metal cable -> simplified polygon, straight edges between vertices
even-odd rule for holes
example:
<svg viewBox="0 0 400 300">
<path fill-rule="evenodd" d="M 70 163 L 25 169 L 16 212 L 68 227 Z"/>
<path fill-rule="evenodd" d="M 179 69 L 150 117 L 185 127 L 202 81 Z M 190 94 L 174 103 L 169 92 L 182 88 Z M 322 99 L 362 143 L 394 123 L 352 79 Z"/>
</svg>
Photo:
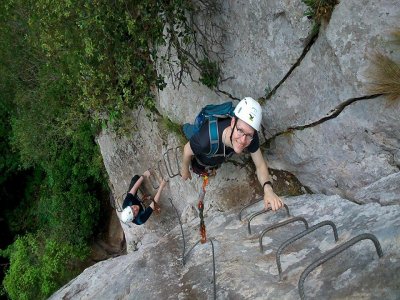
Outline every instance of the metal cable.
<svg viewBox="0 0 400 300">
<path fill-rule="evenodd" d="M 177 215 L 178 220 L 180 225 L 181 231 L 183 242 L 182 260 L 182 264 L 185 265 L 185 255 L 186 245 L 184 233 L 183 228 L 182 222 L 181 222 L 179 213 L 174 204 L 171 198 L 168 198 Z"/>
</svg>

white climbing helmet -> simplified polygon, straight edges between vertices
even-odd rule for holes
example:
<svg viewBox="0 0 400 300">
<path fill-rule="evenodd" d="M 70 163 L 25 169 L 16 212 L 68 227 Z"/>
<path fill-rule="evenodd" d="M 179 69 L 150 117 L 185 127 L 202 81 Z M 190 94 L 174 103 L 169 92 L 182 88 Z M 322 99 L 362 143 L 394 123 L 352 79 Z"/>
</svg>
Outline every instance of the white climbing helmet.
<svg viewBox="0 0 400 300">
<path fill-rule="evenodd" d="M 262 119 L 262 109 L 259 103 L 252 98 L 250 97 L 244 97 L 238 104 L 235 108 L 234 112 L 235 116 L 245 122 L 257 131 L 259 131 Z"/>
<path fill-rule="evenodd" d="M 130 222 L 134 219 L 132 208 L 129 206 L 127 207 L 122 211 L 121 216 L 121 221 L 125 223 Z"/>
</svg>

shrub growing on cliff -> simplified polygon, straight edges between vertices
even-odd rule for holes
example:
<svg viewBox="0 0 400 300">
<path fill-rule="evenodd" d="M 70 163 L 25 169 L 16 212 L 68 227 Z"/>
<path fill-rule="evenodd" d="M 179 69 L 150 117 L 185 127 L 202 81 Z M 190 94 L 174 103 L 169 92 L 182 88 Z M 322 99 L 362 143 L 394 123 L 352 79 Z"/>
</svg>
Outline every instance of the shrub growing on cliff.
<svg viewBox="0 0 400 300">
<path fill-rule="evenodd" d="M 217 87 L 219 81 L 220 71 L 219 67 L 217 63 L 209 60 L 210 59 L 204 59 L 200 61 L 201 71 L 201 73 L 200 82 L 207 86 L 207 87 L 212 88 Z"/>
<path fill-rule="evenodd" d="M 9 257 L 10 261 L 10 267 L 6 274 L 3 284 L 7 292 L 11 299 L 46 299 L 63 284 L 77 275 L 77 268 L 73 265 L 81 264 L 82 260 L 87 254 L 87 247 L 62 242 L 47 238 L 43 233 L 34 234 L 29 234 L 18 238 L 13 245 L 4 251 L 0 251 L 0 255 Z"/>
<path fill-rule="evenodd" d="M 370 72 L 368 77 L 371 81 L 369 83 L 368 91 L 373 94 L 382 94 L 390 100 L 395 100 L 400 98 L 400 65 L 393 60 L 386 56 L 380 53 L 376 53 L 372 58 L 373 68 Z"/>
<path fill-rule="evenodd" d="M 398 62 L 381 53 L 375 53 L 371 59 L 372 65 L 369 69 L 368 77 L 369 81 L 368 86 L 368 92 L 375 94 L 382 94 L 390 100 L 400 99 L 400 62 Z M 400 45 L 400 29 L 398 29 L 391 34 L 393 38 L 390 42 L 395 45 Z"/>
</svg>

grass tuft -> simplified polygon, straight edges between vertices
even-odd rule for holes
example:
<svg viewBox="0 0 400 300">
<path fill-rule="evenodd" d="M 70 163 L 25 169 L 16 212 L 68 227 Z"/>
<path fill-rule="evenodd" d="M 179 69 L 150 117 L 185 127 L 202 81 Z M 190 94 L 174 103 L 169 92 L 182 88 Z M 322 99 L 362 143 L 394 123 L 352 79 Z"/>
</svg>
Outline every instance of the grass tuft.
<svg viewBox="0 0 400 300">
<path fill-rule="evenodd" d="M 161 121 L 161 127 L 168 132 L 173 133 L 176 135 L 181 143 L 181 144 L 185 144 L 187 141 L 182 129 L 182 125 L 174 122 L 172 120 L 165 116 L 164 115 Z"/>
<path fill-rule="evenodd" d="M 370 81 L 367 88 L 368 92 L 374 94 L 382 94 L 388 99 L 393 101 L 400 98 L 400 64 L 387 56 L 381 53 L 375 53 L 371 58 L 372 65 L 369 69 L 369 72 L 367 76 Z M 392 32 L 391 37 L 392 35 L 391 43 L 400 46 L 400 28 Z"/>
</svg>

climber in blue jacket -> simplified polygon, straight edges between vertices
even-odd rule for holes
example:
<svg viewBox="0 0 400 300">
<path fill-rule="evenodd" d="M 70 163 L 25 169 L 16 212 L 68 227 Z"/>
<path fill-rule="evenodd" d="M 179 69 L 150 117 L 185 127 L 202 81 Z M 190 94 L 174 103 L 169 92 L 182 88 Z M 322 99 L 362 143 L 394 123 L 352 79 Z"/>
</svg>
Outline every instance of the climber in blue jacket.
<svg viewBox="0 0 400 300">
<path fill-rule="evenodd" d="M 159 200 L 160 200 L 161 193 L 167 182 L 164 179 L 162 180 L 155 196 L 150 205 L 146 207 L 143 202 L 137 194 L 138 190 L 142 183 L 145 177 L 149 179 L 150 175 L 149 169 L 143 173 L 143 176 L 135 175 L 132 179 L 128 191 L 127 195 L 124 200 L 122 208 L 123 208 L 121 215 L 121 221 L 125 223 L 132 222 L 138 225 L 141 225 L 145 223 L 151 215 L 153 211 L 157 209 Z"/>
</svg>

